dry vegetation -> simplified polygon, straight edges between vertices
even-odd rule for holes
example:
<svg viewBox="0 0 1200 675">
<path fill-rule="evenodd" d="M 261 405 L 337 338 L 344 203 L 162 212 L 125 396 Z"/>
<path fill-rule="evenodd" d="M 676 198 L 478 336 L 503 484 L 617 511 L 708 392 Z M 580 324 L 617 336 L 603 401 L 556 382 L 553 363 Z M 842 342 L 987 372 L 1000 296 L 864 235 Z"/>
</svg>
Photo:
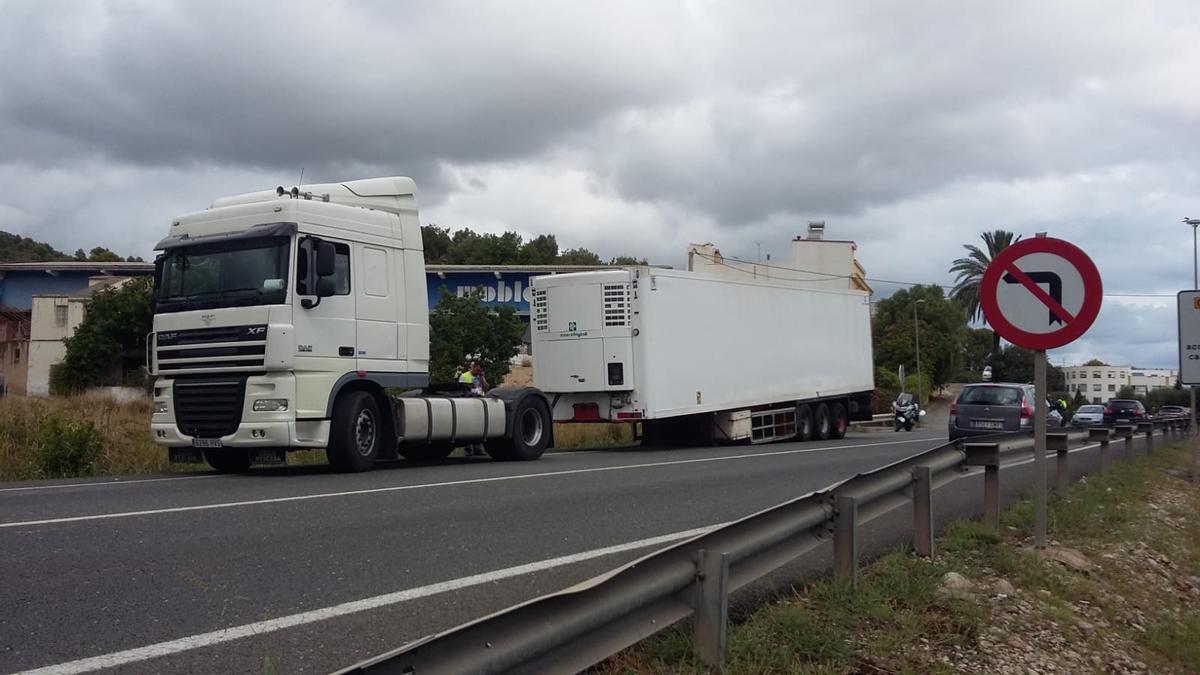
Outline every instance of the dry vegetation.
<svg viewBox="0 0 1200 675">
<path fill-rule="evenodd" d="M 152 443 L 149 432 L 150 400 L 122 403 L 97 393 L 65 398 L 6 397 L 0 400 L 0 481 L 76 476 L 165 472 L 169 470 L 166 453 Z"/>
</svg>

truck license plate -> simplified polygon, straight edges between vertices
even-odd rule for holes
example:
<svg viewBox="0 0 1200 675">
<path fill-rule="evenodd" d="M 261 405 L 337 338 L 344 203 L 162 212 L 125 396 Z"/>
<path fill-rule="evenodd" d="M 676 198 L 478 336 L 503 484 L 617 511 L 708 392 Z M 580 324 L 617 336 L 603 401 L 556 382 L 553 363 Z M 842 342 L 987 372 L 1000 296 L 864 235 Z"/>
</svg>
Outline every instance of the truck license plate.
<svg viewBox="0 0 1200 675">
<path fill-rule="evenodd" d="M 192 446 L 196 448 L 203 448 L 207 449 L 223 447 L 221 439 L 192 438 Z"/>
</svg>

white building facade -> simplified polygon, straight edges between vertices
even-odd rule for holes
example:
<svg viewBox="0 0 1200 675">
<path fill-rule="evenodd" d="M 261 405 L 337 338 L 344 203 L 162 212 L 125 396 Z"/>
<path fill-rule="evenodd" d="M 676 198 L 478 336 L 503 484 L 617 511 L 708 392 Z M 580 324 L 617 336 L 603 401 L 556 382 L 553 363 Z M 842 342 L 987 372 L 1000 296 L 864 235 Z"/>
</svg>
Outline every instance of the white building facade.
<svg viewBox="0 0 1200 675">
<path fill-rule="evenodd" d="M 1177 371 L 1173 369 L 1141 368 L 1130 366 L 1093 366 L 1082 365 L 1062 367 L 1066 381 L 1067 391 L 1073 396 L 1077 393 L 1082 395 L 1089 403 L 1104 404 L 1117 397 L 1120 390 L 1126 386 L 1132 386 L 1136 395 L 1144 395 L 1156 389 L 1173 387 L 1178 376 Z"/>
</svg>

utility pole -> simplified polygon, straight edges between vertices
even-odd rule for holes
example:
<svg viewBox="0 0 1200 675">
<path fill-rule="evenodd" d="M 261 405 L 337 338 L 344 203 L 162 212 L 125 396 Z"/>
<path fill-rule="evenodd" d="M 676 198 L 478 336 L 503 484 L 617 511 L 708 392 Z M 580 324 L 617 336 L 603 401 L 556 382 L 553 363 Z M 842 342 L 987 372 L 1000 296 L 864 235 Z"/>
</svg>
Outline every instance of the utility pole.
<svg viewBox="0 0 1200 675">
<path fill-rule="evenodd" d="M 917 311 L 917 305 L 925 302 L 925 299 L 916 299 L 913 304 L 914 328 L 914 332 L 916 352 L 917 386 L 917 397 L 918 411 L 923 409 L 923 405 L 921 396 L 922 384 L 919 343 L 919 325 Z M 918 413 L 917 426 L 921 426 L 921 418 Z"/>
</svg>

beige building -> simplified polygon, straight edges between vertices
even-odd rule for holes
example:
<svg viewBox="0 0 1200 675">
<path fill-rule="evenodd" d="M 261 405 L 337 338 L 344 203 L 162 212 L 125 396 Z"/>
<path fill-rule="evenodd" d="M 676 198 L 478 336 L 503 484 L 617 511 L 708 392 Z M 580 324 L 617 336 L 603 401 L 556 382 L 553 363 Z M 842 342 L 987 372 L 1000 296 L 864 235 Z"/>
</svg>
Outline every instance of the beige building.
<svg viewBox="0 0 1200 675">
<path fill-rule="evenodd" d="M 52 366 L 63 361 L 66 349 L 63 340 L 72 335 L 83 321 L 86 313 L 86 303 L 93 293 L 104 288 L 117 287 L 129 280 L 129 277 L 98 276 L 89 279 L 89 287 L 68 295 L 36 294 L 32 296 L 31 325 L 30 323 L 26 391 L 30 395 L 45 396 L 50 394 L 50 371 Z"/>
<path fill-rule="evenodd" d="M 1155 389 L 1173 387 L 1177 378 L 1177 371 L 1173 369 L 1152 369 L 1127 366 L 1063 366 L 1063 370 L 1068 392 L 1073 395 L 1079 393 L 1092 404 L 1104 404 L 1116 397 L 1123 387 L 1132 386 L 1136 395 L 1143 395 Z"/>
<path fill-rule="evenodd" d="M 735 278 L 749 278 L 791 283 L 823 289 L 848 288 L 872 292 L 865 276 L 865 270 L 855 257 L 857 246 L 854 241 L 825 239 L 825 222 L 809 222 L 806 237 L 798 236 L 791 241 L 791 260 L 757 263 L 725 258 L 712 243 L 692 244 L 688 247 L 687 270 Z"/>
</svg>

